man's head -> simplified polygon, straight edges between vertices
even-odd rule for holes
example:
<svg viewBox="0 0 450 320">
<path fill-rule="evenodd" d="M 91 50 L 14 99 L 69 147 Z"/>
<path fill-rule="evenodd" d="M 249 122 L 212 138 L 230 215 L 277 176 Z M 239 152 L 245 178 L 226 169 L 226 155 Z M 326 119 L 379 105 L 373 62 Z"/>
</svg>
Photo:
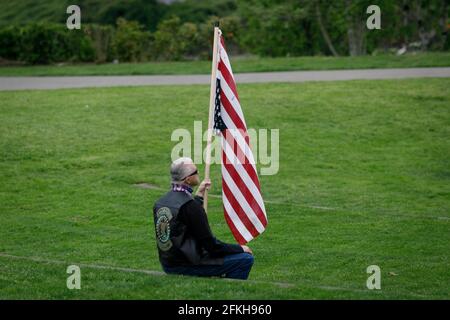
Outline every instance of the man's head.
<svg viewBox="0 0 450 320">
<path fill-rule="evenodd" d="M 197 169 L 191 158 L 184 157 L 176 160 L 172 162 L 170 170 L 171 178 L 173 183 L 182 184 L 186 184 L 192 186 L 199 185 L 200 181 Z"/>
</svg>

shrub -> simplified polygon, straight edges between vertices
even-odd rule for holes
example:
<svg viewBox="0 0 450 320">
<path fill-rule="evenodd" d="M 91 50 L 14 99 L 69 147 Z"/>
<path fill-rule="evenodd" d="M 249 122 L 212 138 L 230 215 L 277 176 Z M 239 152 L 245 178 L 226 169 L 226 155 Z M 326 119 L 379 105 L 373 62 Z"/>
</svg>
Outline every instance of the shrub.
<svg viewBox="0 0 450 320">
<path fill-rule="evenodd" d="M 135 62 L 144 60 L 148 54 L 148 50 L 151 38 L 150 32 L 144 30 L 143 26 L 135 21 L 128 21 L 120 17 L 117 21 L 117 29 L 112 44 L 114 56 L 121 61 L 126 61 Z"/>
<path fill-rule="evenodd" d="M 21 35 L 21 31 L 19 27 L 14 26 L 11 26 L 0 29 L 0 57 L 11 60 L 18 60 L 20 51 Z"/>
<path fill-rule="evenodd" d="M 65 25 L 42 23 L 33 23 L 22 28 L 19 59 L 32 64 L 46 64 L 54 62 L 71 61 L 91 61 L 95 58 L 95 53 L 90 40 L 82 30 L 68 30 Z"/>
<path fill-rule="evenodd" d="M 95 62 L 100 63 L 111 61 L 113 58 L 112 42 L 114 37 L 114 27 L 109 25 L 85 24 L 83 27 L 86 33 L 92 41 L 92 45 L 94 49 L 95 53 Z"/>
<path fill-rule="evenodd" d="M 236 16 L 232 16 L 220 18 L 216 16 L 212 16 L 204 23 L 200 24 L 199 28 L 198 45 L 197 54 L 203 59 L 212 59 L 212 53 L 213 37 L 214 35 L 213 30 L 215 22 L 219 21 L 220 29 L 222 30 L 226 45 L 228 53 L 236 54 L 241 52 L 240 48 L 237 42 L 238 35 L 241 23 L 240 19 Z"/>
<path fill-rule="evenodd" d="M 180 60 L 186 58 L 199 57 L 204 50 L 207 50 L 209 44 L 208 37 L 197 24 L 189 22 L 181 23 L 180 17 L 174 16 L 165 20 L 164 20 L 158 25 L 157 30 L 154 35 L 154 44 L 152 48 L 152 57 L 161 60 Z M 210 28 L 210 31 L 212 35 L 212 28 Z"/>
<path fill-rule="evenodd" d="M 157 30 L 154 35 L 154 44 L 152 52 L 153 57 L 157 59 L 168 60 L 180 60 L 185 51 L 185 41 L 183 40 L 183 36 L 181 32 L 181 22 L 179 17 L 174 16 L 170 18 L 158 23 Z"/>
</svg>

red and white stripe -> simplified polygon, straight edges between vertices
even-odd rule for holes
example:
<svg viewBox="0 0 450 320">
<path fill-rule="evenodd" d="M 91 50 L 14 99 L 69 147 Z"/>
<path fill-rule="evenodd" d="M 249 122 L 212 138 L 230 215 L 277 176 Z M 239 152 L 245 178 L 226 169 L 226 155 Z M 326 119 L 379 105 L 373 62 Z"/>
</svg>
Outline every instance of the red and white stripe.
<svg viewBox="0 0 450 320">
<path fill-rule="evenodd" d="M 220 97 L 221 103 L 220 113 L 223 121 L 228 129 L 222 130 L 222 181 L 224 216 L 236 240 L 241 244 L 245 244 L 263 232 L 267 224 L 267 217 L 262 197 L 253 154 L 250 148 L 246 124 L 237 92 L 235 81 L 222 36 L 220 36 L 217 76 L 221 85 Z"/>
</svg>

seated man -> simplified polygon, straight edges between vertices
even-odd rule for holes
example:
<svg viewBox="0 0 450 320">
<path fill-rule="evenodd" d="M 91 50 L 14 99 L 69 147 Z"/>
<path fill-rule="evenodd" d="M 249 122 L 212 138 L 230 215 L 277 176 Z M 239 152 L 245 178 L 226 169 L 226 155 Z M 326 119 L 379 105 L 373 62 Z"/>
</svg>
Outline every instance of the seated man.
<svg viewBox="0 0 450 320">
<path fill-rule="evenodd" d="M 215 238 L 211 232 L 206 213 L 202 206 L 205 189 L 209 189 L 211 181 L 205 180 L 199 185 L 199 177 L 196 166 L 190 158 L 180 158 L 172 163 L 170 172 L 172 180 L 171 190 L 156 202 L 153 209 L 157 244 L 161 265 L 166 273 L 180 274 L 198 276 L 215 276 L 239 279 L 247 279 L 253 263 L 252 251 L 246 245 L 230 244 L 224 243 Z M 192 196 L 193 186 L 199 186 L 196 195 Z"/>
</svg>

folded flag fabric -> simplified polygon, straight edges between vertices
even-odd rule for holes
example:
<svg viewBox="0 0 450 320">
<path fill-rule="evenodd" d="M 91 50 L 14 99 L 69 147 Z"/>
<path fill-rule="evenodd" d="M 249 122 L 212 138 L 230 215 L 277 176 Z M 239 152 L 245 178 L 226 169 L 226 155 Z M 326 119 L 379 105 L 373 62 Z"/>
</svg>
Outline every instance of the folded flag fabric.
<svg viewBox="0 0 450 320">
<path fill-rule="evenodd" d="M 235 238 L 240 244 L 244 244 L 255 238 L 265 230 L 267 223 L 267 217 L 260 189 L 260 185 L 252 151 L 249 144 L 249 137 L 246 124 L 236 88 L 236 84 L 226 50 L 224 40 L 219 32 L 218 51 L 218 59 L 216 77 L 215 103 L 213 127 L 217 135 L 221 136 L 222 191 L 223 205 L 225 218 Z"/>
</svg>

